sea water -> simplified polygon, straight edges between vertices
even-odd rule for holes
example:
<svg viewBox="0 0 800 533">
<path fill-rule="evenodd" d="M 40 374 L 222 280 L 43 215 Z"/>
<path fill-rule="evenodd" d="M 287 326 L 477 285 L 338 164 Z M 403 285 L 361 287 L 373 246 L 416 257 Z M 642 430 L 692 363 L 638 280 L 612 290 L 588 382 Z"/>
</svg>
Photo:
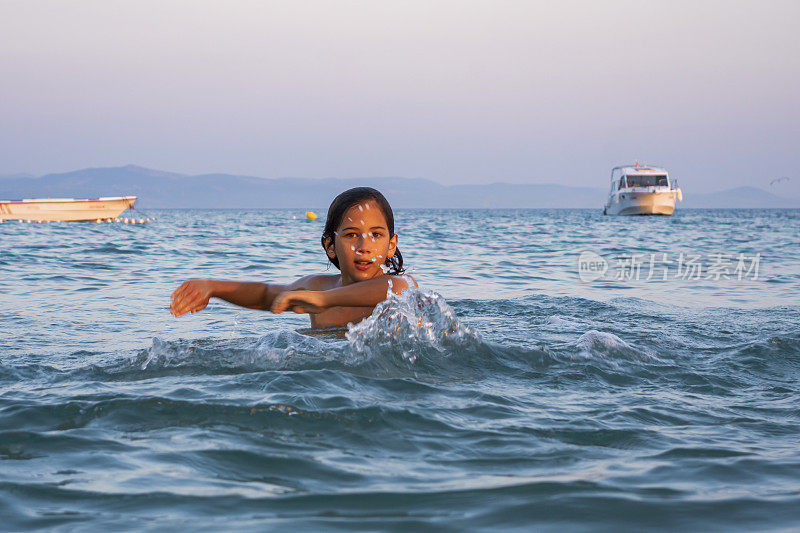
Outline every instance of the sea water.
<svg viewBox="0 0 800 533">
<path fill-rule="evenodd" d="M 200 277 L 285 282 L 310 273 L 332 273 L 319 242 L 324 220 L 303 220 L 301 210 L 151 211 L 159 222 L 142 225 L 83 223 L 0 223 L 0 529 L 109 530 L 518 530 L 721 529 L 792 530 L 800 525 L 800 210 L 679 210 L 670 217 L 603 217 L 598 210 L 398 210 L 395 214 L 404 263 L 421 287 L 381 303 L 371 317 L 350 328 L 310 330 L 307 316 L 246 310 L 215 300 L 202 312 L 175 319 L 168 311 L 170 294 L 184 279 Z"/>
</svg>

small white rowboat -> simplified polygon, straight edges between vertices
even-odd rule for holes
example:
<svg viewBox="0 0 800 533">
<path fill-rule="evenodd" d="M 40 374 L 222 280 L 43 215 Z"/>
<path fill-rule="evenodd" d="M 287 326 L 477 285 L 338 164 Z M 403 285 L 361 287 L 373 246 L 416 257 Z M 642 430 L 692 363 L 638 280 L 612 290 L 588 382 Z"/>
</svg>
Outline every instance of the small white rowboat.
<svg viewBox="0 0 800 533">
<path fill-rule="evenodd" d="M 133 205 L 136 200 L 136 196 L 125 196 L 123 197 L 103 197 L 96 199 L 51 198 L 41 199 L 24 199 L 20 201 L 0 201 L 0 221 L 9 220 L 40 221 L 93 221 L 109 219 L 115 219 L 124 211 Z"/>
</svg>

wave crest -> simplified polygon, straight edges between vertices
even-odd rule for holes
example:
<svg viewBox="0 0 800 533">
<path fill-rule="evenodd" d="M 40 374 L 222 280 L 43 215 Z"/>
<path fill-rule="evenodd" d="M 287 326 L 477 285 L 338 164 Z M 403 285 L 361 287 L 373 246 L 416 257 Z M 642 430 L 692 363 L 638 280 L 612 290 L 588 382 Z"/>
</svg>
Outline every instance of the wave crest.
<svg viewBox="0 0 800 533">
<path fill-rule="evenodd" d="M 467 368 L 469 361 L 489 354 L 493 351 L 474 330 L 460 321 L 452 307 L 436 292 L 407 288 L 400 296 L 392 293 L 374 309 L 373 314 L 356 324 L 349 324 L 346 331 L 342 328 L 330 328 L 326 330 L 282 330 L 270 332 L 256 340 L 248 339 L 225 341 L 211 339 L 166 341 L 156 337 L 149 348 L 138 353 L 126 370 L 145 371 L 149 374 L 167 372 L 236 373 L 269 370 L 297 370 L 317 368 L 343 368 L 374 375 L 389 376 L 417 375 L 419 371 L 437 373 L 447 368 L 447 372 Z"/>
<path fill-rule="evenodd" d="M 655 363 L 664 363 L 650 350 L 643 347 L 634 347 L 612 333 L 590 330 L 580 336 L 576 342 L 576 346 L 580 349 L 580 356 L 588 359 L 637 361 Z"/>
</svg>

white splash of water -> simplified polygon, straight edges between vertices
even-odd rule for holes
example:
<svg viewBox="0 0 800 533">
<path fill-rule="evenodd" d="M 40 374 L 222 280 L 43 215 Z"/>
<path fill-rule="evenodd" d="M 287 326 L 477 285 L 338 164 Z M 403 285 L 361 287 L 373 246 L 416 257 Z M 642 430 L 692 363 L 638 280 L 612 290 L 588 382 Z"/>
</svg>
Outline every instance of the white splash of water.
<svg viewBox="0 0 800 533">
<path fill-rule="evenodd" d="M 175 349 L 158 337 L 154 337 L 152 340 L 152 345 L 146 352 L 146 359 L 141 363 L 140 368 L 144 371 L 149 365 L 159 363 L 166 366 L 176 353 Z"/>
<path fill-rule="evenodd" d="M 346 337 L 354 354 L 360 354 L 368 357 L 385 353 L 402 353 L 402 357 L 410 364 L 418 363 L 419 357 L 427 353 L 431 354 L 430 348 L 446 357 L 459 353 L 454 347 L 465 344 L 473 344 L 480 341 L 478 334 L 471 328 L 461 323 L 454 310 L 449 306 L 441 295 L 432 291 L 413 288 L 405 289 L 399 296 L 392 291 L 392 281 L 390 278 L 387 299 L 377 305 L 371 315 L 355 325 L 348 325 Z"/>
</svg>

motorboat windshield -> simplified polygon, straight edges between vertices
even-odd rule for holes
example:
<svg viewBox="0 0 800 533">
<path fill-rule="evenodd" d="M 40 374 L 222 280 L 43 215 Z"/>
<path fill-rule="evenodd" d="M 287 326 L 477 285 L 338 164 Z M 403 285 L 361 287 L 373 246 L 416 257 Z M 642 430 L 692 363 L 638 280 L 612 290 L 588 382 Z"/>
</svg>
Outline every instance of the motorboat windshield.
<svg viewBox="0 0 800 533">
<path fill-rule="evenodd" d="M 645 174 L 630 174 L 623 177 L 622 179 L 627 181 L 627 187 L 668 187 L 669 185 L 667 175 Z"/>
</svg>

